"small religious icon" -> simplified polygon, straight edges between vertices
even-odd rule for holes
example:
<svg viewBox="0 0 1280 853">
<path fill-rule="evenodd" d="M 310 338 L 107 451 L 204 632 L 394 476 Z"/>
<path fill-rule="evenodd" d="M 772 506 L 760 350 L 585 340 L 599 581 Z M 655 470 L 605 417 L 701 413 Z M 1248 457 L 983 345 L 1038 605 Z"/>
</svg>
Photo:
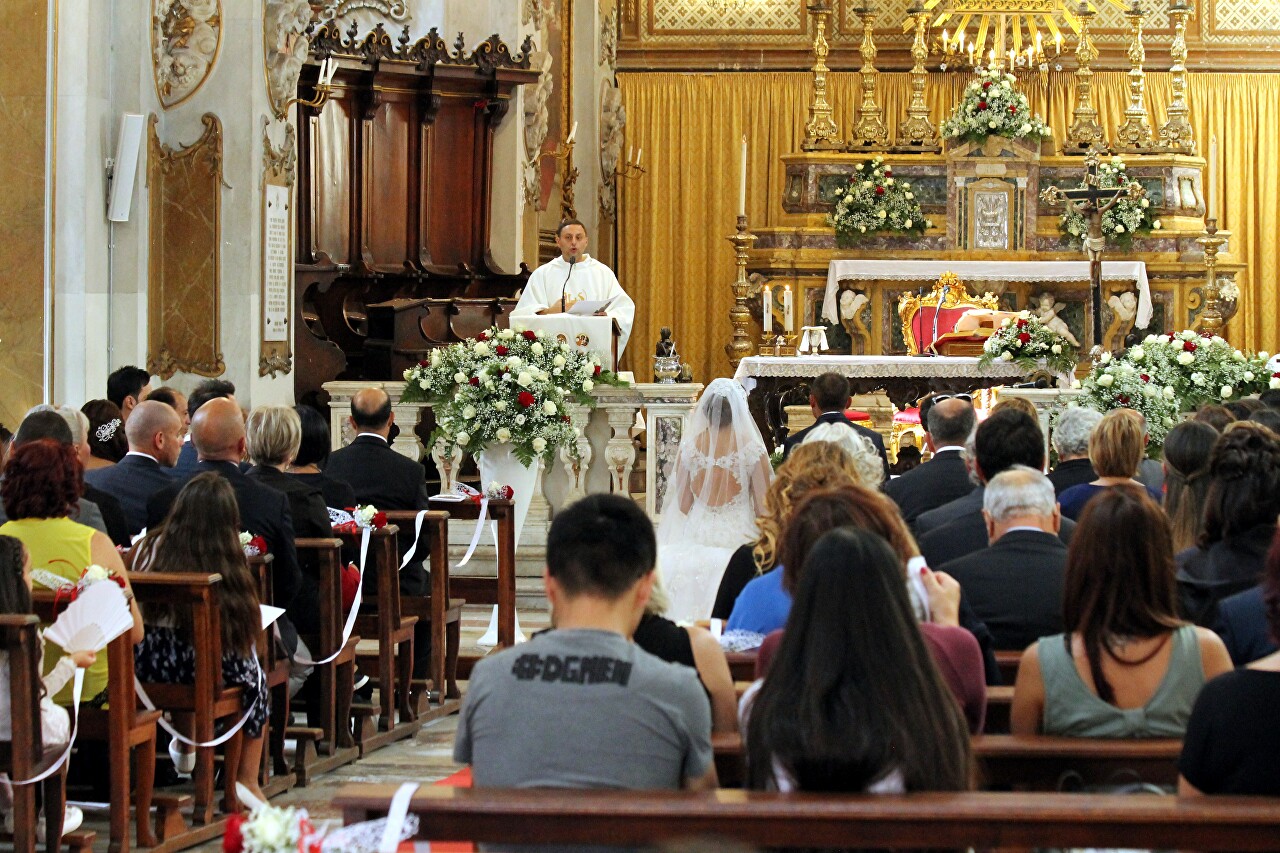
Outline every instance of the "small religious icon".
<svg viewBox="0 0 1280 853">
<path fill-rule="evenodd" d="M 1042 293 L 1037 298 L 1037 306 L 1034 310 L 1035 314 L 1048 329 L 1064 337 L 1073 346 L 1079 347 L 1079 342 L 1065 322 L 1057 313 L 1066 307 L 1065 303 L 1055 301 L 1055 296 L 1047 291 Z"/>
<path fill-rule="evenodd" d="M 675 344 L 671 339 L 671 328 L 663 326 L 660 330 L 660 339 L 656 345 L 655 352 L 655 357 L 670 357 L 676 354 Z"/>
<path fill-rule="evenodd" d="M 563 333 L 557 333 L 556 337 L 559 343 L 567 343 L 568 337 Z"/>
<path fill-rule="evenodd" d="M 587 347 L 590 343 L 590 339 L 588 335 L 584 333 L 578 333 L 575 339 L 576 344 L 580 347 Z"/>
</svg>

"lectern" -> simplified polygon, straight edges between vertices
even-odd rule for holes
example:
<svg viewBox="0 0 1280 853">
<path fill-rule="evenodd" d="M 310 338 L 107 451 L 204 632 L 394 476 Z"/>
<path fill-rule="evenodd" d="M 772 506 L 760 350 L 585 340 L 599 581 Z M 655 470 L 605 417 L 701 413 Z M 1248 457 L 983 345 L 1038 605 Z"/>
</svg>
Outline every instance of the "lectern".
<svg viewBox="0 0 1280 853">
<path fill-rule="evenodd" d="M 561 314 L 514 316 L 510 319 L 512 328 L 524 327 L 533 330 L 541 330 L 547 335 L 596 355 L 603 369 L 616 372 L 618 357 L 618 343 L 621 331 L 616 319 L 606 316 L 581 316 Z"/>
</svg>

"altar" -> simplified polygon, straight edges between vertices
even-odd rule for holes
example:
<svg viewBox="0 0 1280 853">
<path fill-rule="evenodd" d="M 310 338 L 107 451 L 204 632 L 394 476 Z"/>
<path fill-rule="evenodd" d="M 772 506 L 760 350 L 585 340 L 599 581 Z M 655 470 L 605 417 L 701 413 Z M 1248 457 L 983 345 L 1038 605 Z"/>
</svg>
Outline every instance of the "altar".
<svg viewBox="0 0 1280 853">
<path fill-rule="evenodd" d="M 919 398 L 930 392 L 965 393 L 977 389 L 1008 385 L 1024 381 L 1029 372 L 1013 362 L 996 362 L 983 366 L 976 357 L 883 356 L 850 356 L 826 355 L 789 357 L 751 356 L 740 361 L 734 377 L 748 393 L 749 408 L 768 445 L 776 446 L 787 436 L 783 415 L 784 406 L 808 402 L 810 380 L 825 372 L 838 372 L 849 380 L 851 393 L 856 395 L 882 391 L 899 410 L 914 406 Z"/>
</svg>

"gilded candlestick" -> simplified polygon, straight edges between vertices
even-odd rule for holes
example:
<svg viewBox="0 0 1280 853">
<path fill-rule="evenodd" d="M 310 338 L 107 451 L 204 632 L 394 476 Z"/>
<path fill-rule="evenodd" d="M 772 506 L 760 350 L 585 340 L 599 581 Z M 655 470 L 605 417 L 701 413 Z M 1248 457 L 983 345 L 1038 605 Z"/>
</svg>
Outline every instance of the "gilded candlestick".
<svg viewBox="0 0 1280 853">
<path fill-rule="evenodd" d="M 1079 40 L 1076 52 L 1078 66 L 1075 75 L 1077 96 L 1072 122 L 1064 142 L 1064 153 L 1070 154 L 1074 153 L 1081 154 L 1104 144 L 1104 131 L 1097 119 L 1098 113 L 1091 100 L 1092 77 L 1094 73 L 1089 65 L 1099 56 L 1089 29 L 1090 22 L 1095 13 L 1087 3 L 1083 3 L 1074 11 L 1080 22 Z"/>
<path fill-rule="evenodd" d="M 1173 62 L 1170 69 L 1171 101 L 1167 110 L 1167 121 L 1160 127 L 1158 147 L 1165 151 L 1190 155 L 1195 153 L 1194 132 L 1188 119 L 1189 109 L 1186 99 L 1186 61 L 1188 54 L 1186 39 L 1187 19 L 1193 10 L 1184 0 L 1172 0 L 1168 12 L 1174 23 L 1174 36 L 1170 49 Z"/>
<path fill-rule="evenodd" d="M 863 62 L 860 70 L 862 95 L 858 119 L 849 144 L 849 150 L 882 148 L 888 144 L 889 138 L 883 119 L 883 111 L 876 99 L 876 92 L 878 72 L 874 65 L 878 53 L 874 43 L 873 28 L 876 15 L 873 8 L 869 5 L 854 10 L 862 20 L 863 36 L 860 52 Z"/>
<path fill-rule="evenodd" d="M 911 51 L 914 63 L 911 73 L 912 93 L 907 112 L 907 117 L 901 127 L 893 150 L 913 152 L 934 151 L 940 150 L 937 140 L 936 131 L 928 116 L 928 106 L 924 98 L 924 92 L 927 82 L 925 63 L 928 57 L 928 49 L 925 37 L 927 14 L 923 6 L 917 0 L 908 11 L 915 23 L 915 36 Z"/>
<path fill-rule="evenodd" d="M 815 60 L 813 68 L 814 88 L 809 111 L 809 119 L 805 127 L 806 135 L 802 143 L 802 150 L 842 150 L 845 144 L 840 140 L 833 109 L 827 100 L 827 77 L 829 70 L 825 61 L 829 53 L 829 46 L 826 36 L 827 24 L 832 12 L 828 0 L 814 0 L 806 8 L 816 21 L 816 33 L 813 46 Z"/>
<path fill-rule="evenodd" d="M 736 369 L 741 360 L 754 354 L 754 348 L 747 329 L 751 321 L 749 306 L 749 283 L 747 277 L 748 252 L 756 239 L 755 235 L 748 233 L 747 216 L 738 215 L 736 225 L 736 233 L 727 238 L 734 247 L 737 277 L 732 286 L 735 301 L 729 315 L 734 332 L 731 341 L 724 347 L 733 368 Z"/>
<path fill-rule="evenodd" d="M 1145 101 L 1145 73 L 1143 69 L 1145 58 L 1142 29 L 1145 15 L 1139 0 L 1134 0 L 1124 14 L 1130 25 L 1130 43 L 1127 54 L 1131 65 L 1128 75 L 1129 103 L 1125 110 L 1125 120 L 1117 130 L 1116 147 L 1119 151 L 1138 152 L 1151 150 L 1153 144 L 1151 127 L 1147 119 Z"/>
<path fill-rule="evenodd" d="M 1210 217 L 1205 220 L 1205 233 L 1195 241 L 1203 247 L 1206 270 L 1206 279 L 1203 289 L 1203 307 L 1197 319 L 1197 328 L 1219 335 L 1225 323 L 1216 273 L 1217 256 L 1221 248 L 1228 240 L 1224 237 L 1218 236 L 1217 219 Z"/>
</svg>

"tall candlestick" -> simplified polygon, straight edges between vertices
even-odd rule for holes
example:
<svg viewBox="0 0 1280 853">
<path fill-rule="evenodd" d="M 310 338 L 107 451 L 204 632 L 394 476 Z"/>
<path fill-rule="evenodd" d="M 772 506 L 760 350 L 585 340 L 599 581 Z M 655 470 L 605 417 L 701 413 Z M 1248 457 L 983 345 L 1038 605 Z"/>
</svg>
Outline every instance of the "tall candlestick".
<svg viewBox="0 0 1280 853">
<path fill-rule="evenodd" d="M 575 121 L 568 136 L 566 140 L 566 144 L 574 143 L 573 142 L 575 138 L 578 127 L 578 122 Z"/>
<path fill-rule="evenodd" d="M 746 216 L 746 196 L 748 153 L 747 138 L 744 134 L 741 139 L 740 178 L 738 205 L 738 216 Z"/>
<path fill-rule="evenodd" d="M 1217 191 L 1217 175 L 1218 143 L 1216 134 L 1211 136 L 1209 148 L 1209 153 L 1207 166 L 1208 178 L 1208 193 L 1206 199 L 1206 216 L 1216 218 L 1215 209 L 1215 203 L 1219 202 Z"/>
<path fill-rule="evenodd" d="M 793 331 L 793 316 L 792 312 L 793 302 L 793 293 L 790 284 L 785 284 L 783 294 L 784 332 L 790 335 Z"/>
<path fill-rule="evenodd" d="M 771 285 L 766 284 L 763 289 L 762 319 L 763 327 L 763 331 L 766 335 L 772 332 L 773 328 L 773 317 L 772 313 L 773 305 L 772 289 Z"/>
</svg>

